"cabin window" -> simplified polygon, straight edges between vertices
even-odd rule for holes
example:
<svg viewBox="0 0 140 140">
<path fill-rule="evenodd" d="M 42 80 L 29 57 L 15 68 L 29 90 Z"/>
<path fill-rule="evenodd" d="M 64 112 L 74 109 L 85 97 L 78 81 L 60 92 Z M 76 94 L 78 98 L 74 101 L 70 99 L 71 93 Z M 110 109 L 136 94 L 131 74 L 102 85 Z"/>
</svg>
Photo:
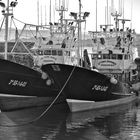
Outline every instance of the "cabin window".
<svg viewBox="0 0 140 140">
<path fill-rule="evenodd" d="M 43 50 L 37 50 L 37 54 L 39 55 L 43 55 Z"/>
<path fill-rule="evenodd" d="M 116 59 L 117 57 L 117 55 L 116 54 L 112 54 L 112 59 Z"/>
<path fill-rule="evenodd" d="M 45 50 L 44 53 L 44 55 L 51 55 L 51 50 Z"/>
<path fill-rule="evenodd" d="M 128 59 L 129 56 L 127 55 L 126 54 L 124 59 Z"/>
<path fill-rule="evenodd" d="M 62 50 L 58 50 L 58 56 L 62 56 L 63 55 Z"/>
<path fill-rule="evenodd" d="M 102 59 L 102 54 L 98 54 L 98 59 Z"/>
<path fill-rule="evenodd" d="M 39 51 L 38 53 L 39 50 L 36 50 L 36 54 L 38 54 L 39 56 Z"/>
<path fill-rule="evenodd" d="M 119 54 L 118 57 L 119 60 L 122 60 L 123 56 L 124 55 Z"/>
<path fill-rule="evenodd" d="M 109 54 L 103 54 L 103 59 L 109 59 Z"/>
<path fill-rule="evenodd" d="M 112 59 L 112 54 L 109 54 L 109 59 Z"/>
<path fill-rule="evenodd" d="M 97 58 L 97 54 L 93 54 L 92 57 L 92 59 L 96 59 Z"/>
<path fill-rule="evenodd" d="M 52 55 L 57 55 L 57 54 L 56 50 L 52 50 Z"/>
<path fill-rule="evenodd" d="M 70 51 L 65 51 L 65 55 L 68 56 L 70 56 Z"/>
</svg>

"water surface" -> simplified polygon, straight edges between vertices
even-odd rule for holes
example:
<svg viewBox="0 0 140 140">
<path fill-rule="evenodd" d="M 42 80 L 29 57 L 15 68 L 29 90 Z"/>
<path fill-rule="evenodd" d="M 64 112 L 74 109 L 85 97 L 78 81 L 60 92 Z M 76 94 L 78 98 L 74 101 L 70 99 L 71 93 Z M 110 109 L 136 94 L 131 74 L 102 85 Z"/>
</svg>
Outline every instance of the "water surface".
<svg viewBox="0 0 140 140">
<path fill-rule="evenodd" d="M 5 112 L 0 113 L 0 140 L 140 140 L 140 107 L 139 102 L 135 102 L 128 105 L 126 105 L 104 109 L 88 111 L 76 113 L 70 113 L 67 104 L 60 105 L 54 106 L 47 112 L 41 118 L 40 116 L 46 109 L 46 107 L 27 109 L 17 111 Z"/>
</svg>

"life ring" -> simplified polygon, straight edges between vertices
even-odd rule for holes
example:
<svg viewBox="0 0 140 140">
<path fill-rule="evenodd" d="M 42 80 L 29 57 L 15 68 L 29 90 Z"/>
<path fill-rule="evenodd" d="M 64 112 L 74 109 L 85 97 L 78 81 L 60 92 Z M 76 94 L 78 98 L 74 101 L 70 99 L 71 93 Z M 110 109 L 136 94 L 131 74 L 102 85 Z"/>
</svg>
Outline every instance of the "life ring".
<svg viewBox="0 0 140 140">
<path fill-rule="evenodd" d="M 45 80 L 49 77 L 48 76 L 45 72 L 42 72 L 42 74 L 41 78 L 44 80 Z"/>
<path fill-rule="evenodd" d="M 117 84 L 118 81 L 113 77 L 111 77 L 110 82 L 113 84 Z"/>
<path fill-rule="evenodd" d="M 46 81 L 46 85 L 49 86 L 53 83 L 52 82 L 51 79 L 47 79 Z"/>
</svg>

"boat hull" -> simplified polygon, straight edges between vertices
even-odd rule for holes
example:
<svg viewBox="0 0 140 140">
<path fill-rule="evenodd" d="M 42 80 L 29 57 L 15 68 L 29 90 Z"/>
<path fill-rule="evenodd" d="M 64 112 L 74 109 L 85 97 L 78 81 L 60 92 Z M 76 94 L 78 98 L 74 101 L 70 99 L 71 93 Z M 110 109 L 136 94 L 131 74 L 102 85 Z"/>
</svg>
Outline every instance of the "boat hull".
<svg viewBox="0 0 140 140">
<path fill-rule="evenodd" d="M 15 96 L 13 97 L 9 96 L 5 96 L 4 98 L 3 94 L 1 97 L 0 95 L 0 110 L 3 111 L 9 111 L 21 109 L 28 108 L 43 106 L 47 106 L 46 107 L 50 105 L 55 99 L 57 97 L 35 97 Z M 62 96 L 60 97 L 55 101 L 53 105 L 56 105 L 61 103 L 65 103 L 66 101 L 64 97 L 65 96 Z"/>
<path fill-rule="evenodd" d="M 136 100 L 137 100 L 138 97 L 135 95 L 124 95 L 122 98 L 113 100 L 103 101 L 99 102 L 91 101 L 78 100 L 70 99 L 66 99 L 67 102 L 71 112 L 78 112 L 82 111 L 91 110 L 103 108 L 114 107 L 112 106 L 117 106 L 125 104 L 127 104 Z"/>
<path fill-rule="evenodd" d="M 51 77 L 52 77 L 55 82 L 55 83 L 59 83 L 60 87 L 63 88 L 64 86 L 64 92 L 66 96 L 66 98 L 71 99 L 86 100 L 95 101 L 99 101 L 110 100 L 115 97 L 111 93 L 111 89 L 112 83 L 110 82 L 110 78 L 106 76 L 95 71 L 90 70 L 80 67 L 62 64 L 48 64 L 41 67 L 42 71 L 49 75 Z"/>
<path fill-rule="evenodd" d="M 45 80 L 41 78 L 42 74 L 41 73 L 37 71 L 22 65 L 5 60 L 0 59 L 0 93 L 15 95 L 31 96 L 44 97 L 49 97 L 56 96 L 60 90 L 59 86 L 55 83 L 56 84 L 47 85 Z"/>
<path fill-rule="evenodd" d="M 0 59 L 0 106 L 0 110 L 6 110 L 6 111 L 24 108 L 29 107 L 33 107 L 37 106 L 48 105 L 54 100 L 56 96 L 60 93 L 61 89 L 58 85 L 57 83 L 49 85 L 46 84 L 46 79 L 41 79 L 42 73 L 22 65 L 6 60 Z M 61 101 L 65 102 L 65 99 L 63 95 L 63 90 L 60 95 L 62 99 L 57 101 L 57 102 Z"/>
</svg>

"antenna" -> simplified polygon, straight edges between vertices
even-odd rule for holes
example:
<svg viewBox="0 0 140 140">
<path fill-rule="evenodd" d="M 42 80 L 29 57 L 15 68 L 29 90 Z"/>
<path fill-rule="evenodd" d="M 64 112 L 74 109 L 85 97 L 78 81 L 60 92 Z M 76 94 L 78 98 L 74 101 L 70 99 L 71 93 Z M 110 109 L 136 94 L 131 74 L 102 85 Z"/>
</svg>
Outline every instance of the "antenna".
<svg viewBox="0 0 140 140">
<path fill-rule="evenodd" d="M 41 10 L 40 8 L 41 12 L 41 26 L 43 24 L 42 21 L 42 4 L 41 6 Z"/>
<path fill-rule="evenodd" d="M 53 21 L 55 22 L 55 6 L 53 6 L 53 17 L 54 17 Z"/>
<path fill-rule="evenodd" d="M 106 13 L 107 23 L 108 25 L 108 0 L 107 1 L 107 6 Z"/>
<path fill-rule="evenodd" d="M 98 20 L 97 22 L 98 18 L 97 20 L 97 13 L 98 15 L 97 11 L 98 13 L 97 8 L 97 0 L 96 1 L 96 33 L 97 31 L 97 26 Z"/>
<path fill-rule="evenodd" d="M 106 25 L 106 21 L 107 13 L 106 15 L 107 12 L 106 11 L 107 9 L 105 5 L 105 23 Z"/>
<path fill-rule="evenodd" d="M 45 7 L 45 25 L 47 25 L 47 15 L 46 4 Z"/>
<path fill-rule="evenodd" d="M 51 0 L 50 1 L 50 24 L 51 22 Z"/>
<path fill-rule="evenodd" d="M 39 26 L 39 0 L 37 2 L 37 22 Z"/>
<path fill-rule="evenodd" d="M 114 10 L 114 0 L 111 0 L 111 13 L 112 13 L 116 12 Z"/>
<path fill-rule="evenodd" d="M 119 0 L 118 4 L 119 2 L 118 7 L 118 12 L 114 6 L 114 0 L 112 0 L 111 4 L 112 8 L 112 10 L 111 14 L 114 18 L 115 22 L 115 28 L 116 30 L 119 29 L 119 22 L 118 17 L 121 17 L 122 15 L 122 9 L 121 11 L 122 7 L 122 1 Z"/>
<path fill-rule="evenodd" d="M 64 12 L 67 11 L 68 11 L 68 0 L 55 0 L 55 8 L 57 12 L 58 10 L 60 17 L 60 22 L 62 26 L 63 24 Z"/>
<path fill-rule="evenodd" d="M 119 0 L 118 9 L 119 12 L 122 16 L 122 0 Z"/>
<path fill-rule="evenodd" d="M 133 13 L 133 0 L 131 0 L 131 23 L 130 27 L 132 30 L 132 25 Z"/>
<path fill-rule="evenodd" d="M 123 20 L 124 18 L 124 0 L 123 1 L 123 6 L 122 4 L 123 12 L 122 10 L 123 14 Z"/>
</svg>

